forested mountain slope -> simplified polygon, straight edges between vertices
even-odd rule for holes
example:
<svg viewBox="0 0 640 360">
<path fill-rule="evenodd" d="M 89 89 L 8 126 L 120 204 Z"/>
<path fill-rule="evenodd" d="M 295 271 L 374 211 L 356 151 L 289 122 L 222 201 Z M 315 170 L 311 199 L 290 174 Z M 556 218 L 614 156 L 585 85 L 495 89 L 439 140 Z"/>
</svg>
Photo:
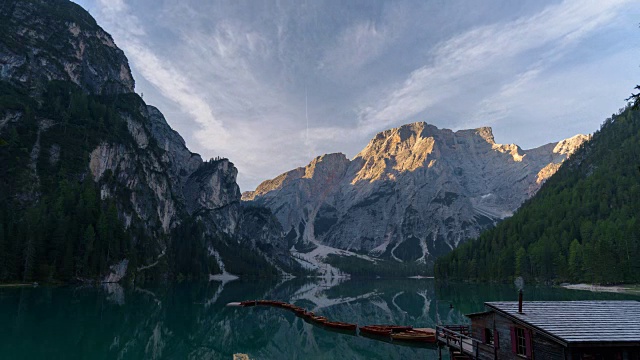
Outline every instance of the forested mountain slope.
<svg viewBox="0 0 640 360">
<path fill-rule="evenodd" d="M 163 279 L 179 277 L 205 278 L 226 271 L 239 275 L 269 276 L 297 269 L 286 248 L 281 243 L 282 231 L 270 213 L 244 208 L 240 202 L 240 192 L 236 180 L 237 170 L 228 159 L 204 160 L 188 150 L 182 137 L 170 127 L 159 110 L 146 104 L 134 91 L 134 83 L 126 57 L 110 37 L 83 8 L 67 0 L 6 1 L 0 8 L 0 281 L 119 281 L 125 276 L 131 279 Z M 261 227 L 260 237 L 252 236 L 256 227 Z"/>
<path fill-rule="evenodd" d="M 590 142 L 586 143 L 547 181 L 536 195 L 525 203 L 513 216 L 437 261 L 435 269 L 436 276 L 442 279 L 507 280 L 515 276 L 541 281 L 563 281 L 605 283 L 640 282 L 640 112 L 628 108 L 606 120 L 595 134 Z"/>
</svg>

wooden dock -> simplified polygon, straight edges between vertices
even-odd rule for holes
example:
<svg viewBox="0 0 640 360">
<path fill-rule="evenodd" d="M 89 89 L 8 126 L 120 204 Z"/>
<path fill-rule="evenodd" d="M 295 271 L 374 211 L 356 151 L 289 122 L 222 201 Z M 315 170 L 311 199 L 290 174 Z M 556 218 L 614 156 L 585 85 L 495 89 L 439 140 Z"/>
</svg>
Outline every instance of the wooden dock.
<svg viewBox="0 0 640 360">
<path fill-rule="evenodd" d="M 480 340 L 471 337 L 470 332 L 471 329 L 469 325 L 442 325 L 436 327 L 436 338 L 439 349 L 439 359 L 442 359 L 442 347 L 446 347 L 450 354 L 451 360 L 474 359 L 497 359 L 497 355 L 493 346 L 487 345 Z"/>
</svg>

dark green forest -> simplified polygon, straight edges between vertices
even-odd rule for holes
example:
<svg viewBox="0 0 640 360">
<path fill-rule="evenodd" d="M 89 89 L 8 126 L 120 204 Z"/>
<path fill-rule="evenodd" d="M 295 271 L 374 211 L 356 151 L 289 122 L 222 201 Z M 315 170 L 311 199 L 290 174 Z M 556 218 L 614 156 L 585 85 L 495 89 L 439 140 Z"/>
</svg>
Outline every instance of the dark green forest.
<svg viewBox="0 0 640 360">
<path fill-rule="evenodd" d="M 130 266 L 136 266 L 137 253 L 144 251 L 144 231 L 135 227 L 125 232 L 116 208 L 115 199 L 101 200 L 99 186 L 87 175 L 89 153 L 101 140 L 128 139 L 126 125 L 118 116 L 114 100 L 87 95 L 74 85 L 66 82 L 50 82 L 39 101 L 6 82 L 0 84 L 0 108 L 22 112 L 22 118 L 8 126 L 0 137 L 0 209 L 0 281 L 62 280 L 92 278 L 107 271 L 108 265 L 126 257 L 131 260 Z M 35 154 L 34 145 L 39 142 L 40 154 Z M 39 132 L 47 121 L 50 128 Z M 106 175 L 107 182 L 111 180 L 112 174 Z"/>
<path fill-rule="evenodd" d="M 536 195 L 524 203 L 514 216 L 501 222 L 498 226 L 481 234 L 479 238 L 468 242 L 436 261 L 435 276 L 440 279 L 491 281 L 506 281 L 518 276 L 534 281 L 549 282 L 586 282 L 604 284 L 640 282 L 640 112 L 627 108 L 607 119 L 589 142 L 585 143 L 542 187 Z"/>
<path fill-rule="evenodd" d="M 362 259 L 355 256 L 340 256 L 333 254 L 329 254 L 326 259 L 327 263 L 354 277 L 368 278 L 379 277 L 399 277 L 420 276 L 433 276 L 432 268 L 428 265 L 423 263 L 409 262 L 401 263 L 395 260 L 388 260 L 378 259 L 374 262 Z"/>
<path fill-rule="evenodd" d="M 124 94 L 109 96 L 88 95 L 72 83 L 55 81 L 47 84 L 42 96 L 35 98 L 8 83 L 0 83 L 0 109 L 22 113 L 22 117 L 7 125 L 0 136 L 0 250 L 0 282 L 38 281 L 61 282 L 94 280 L 108 272 L 108 266 L 127 258 L 131 270 L 157 261 L 152 271 L 128 271 L 129 276 L 144 280 L 158 280 L 162 278 L 200 278 L 219 271 L 216 261 L 209 256 L 205 244 L 210 241 L 225 249 L 220 239 L 207 238 L 199 221 L 189 220 L 174 230 L 172 237 L 178 239 L 171 246 L 166 257 L 159 257 L 159 239 L 151 237 L 152 229 L 145 228 L 140 220 L 134 217 L 126 228 L 118 214 L 118 205 L 125 206 L 130 195 L 127 189 L 115 184 L 117 175 L 107 171 L 98 184 L 93 180 L 88 167 L 90 152 L 102 141 L 130 145 L 131 150 L 137 148 L 120 114 L 124 112 L 140 118 L 139 110 L 144 104 L 136 94 Z M 232 268 L 239 273 L 260 276 L 271 276 L 275 270 L 263 259 L 255 259 L 248 255 L 236 255 L 237 265 Z M 112 196 L 102 200 L 100 194 L 101 184 L 117 190 Z M 150 146 L 143 151 L 164 151 L 156 146 Z"/>
</svg>

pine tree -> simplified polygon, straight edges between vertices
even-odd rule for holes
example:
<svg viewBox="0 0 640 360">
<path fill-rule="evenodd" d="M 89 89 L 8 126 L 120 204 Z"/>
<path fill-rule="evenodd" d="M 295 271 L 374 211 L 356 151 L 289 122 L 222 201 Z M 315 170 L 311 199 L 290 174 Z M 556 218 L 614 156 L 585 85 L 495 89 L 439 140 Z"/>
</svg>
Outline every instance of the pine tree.
<svg viewBox="0 0 640 360">
<path fill-rule="evenodd" d="M 84 254 L 83 267 L 86 275 L 92 275 L 96 267 L 96 261 L 95 259 L 96 255 L 94 251 L 96 235 L 94 230 L 93 225 L 89 225 L 86 229 L 83 236 L 84 246 L 85 251 Z"/>
<path fill-rule="evenodd" d="M 569 257 L 568 262 L 570 275 L 572 280 L 577 281 L 582 280 L 583 276 L 583 258 L 582 247 L 578 240 L 574 239 L 570 244 L 569 253 Z"/>
</svg>

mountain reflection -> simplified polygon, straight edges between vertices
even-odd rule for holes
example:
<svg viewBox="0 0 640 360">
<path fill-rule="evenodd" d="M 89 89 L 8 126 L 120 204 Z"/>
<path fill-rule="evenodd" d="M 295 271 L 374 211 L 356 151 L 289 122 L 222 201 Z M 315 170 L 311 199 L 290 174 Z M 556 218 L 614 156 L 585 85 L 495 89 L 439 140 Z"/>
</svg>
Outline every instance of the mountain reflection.
<svg viewBox="0 0 640 360">
<path fill-rule="evenodd" d="M 230 302 L 251 299 L 274 299 L 291 302 L 334 320 L 363 324 L 408 324 L 421 327 L 435 327 L 435 292 L 433 280 L 366 281 L 349 280 L 345 282 L 302 279 L 292 279 L 280 283 L 242 281 L 178 284 L 165 287 L 127 288 L 113 283 L 98 287 L 0 289 L 0 319 L 4 325 L 0 331 L 0 350 L 2 354 L 22 358 L 168 359 L 175 358 L 206 359 L 231 359 L 234 353 L 246 353 L 252 359 L 329 359 L 333 358 L 356 359 L 363 358 L 396 359 L 419 356 L 436 357 L 434 350 L 398 346 L 361 337 L 333 332 L 306 322 L 285 310 L 273 308 L 232 308 L 224 306 Z M 449 307 L 441 306 L 441 316 L 446 316 Z"/>
<path fill-rule="evenodd" d="M 444 323 L 466 322 L 463 314 L 481 310 L 485 300 L 514 300 L 516 293 L 511 285 L 437 285 L 429 279 L 364 280 L 332 281 L 296 278 L 281 282 L 243 281 L 175 284 L 161 287 L 129 288 L 114 284 L 95 287 L 80 287 L 0 288 L 0 353 L 4 358 L 181 359 L 231 359 L 235 353 L 248 354 L 251 359 L 364 359 L 437 358 L 437 350 L 402 346 L 353 335 L 333 332 L 306 322 L 286 310 L 268 307 L 237 308 L 224 306 L 230 302 L 255 299 L 271 299 L 290 302 L 333 320 L 361 324 L 399 324 L 420 327 L 435 327 L 437 321 Z M 525 300 L 563 300 L 598 298 L 630 298 L 620 294 L 600 294 L 545 287 L 525 288 Z"/>
</svg>

